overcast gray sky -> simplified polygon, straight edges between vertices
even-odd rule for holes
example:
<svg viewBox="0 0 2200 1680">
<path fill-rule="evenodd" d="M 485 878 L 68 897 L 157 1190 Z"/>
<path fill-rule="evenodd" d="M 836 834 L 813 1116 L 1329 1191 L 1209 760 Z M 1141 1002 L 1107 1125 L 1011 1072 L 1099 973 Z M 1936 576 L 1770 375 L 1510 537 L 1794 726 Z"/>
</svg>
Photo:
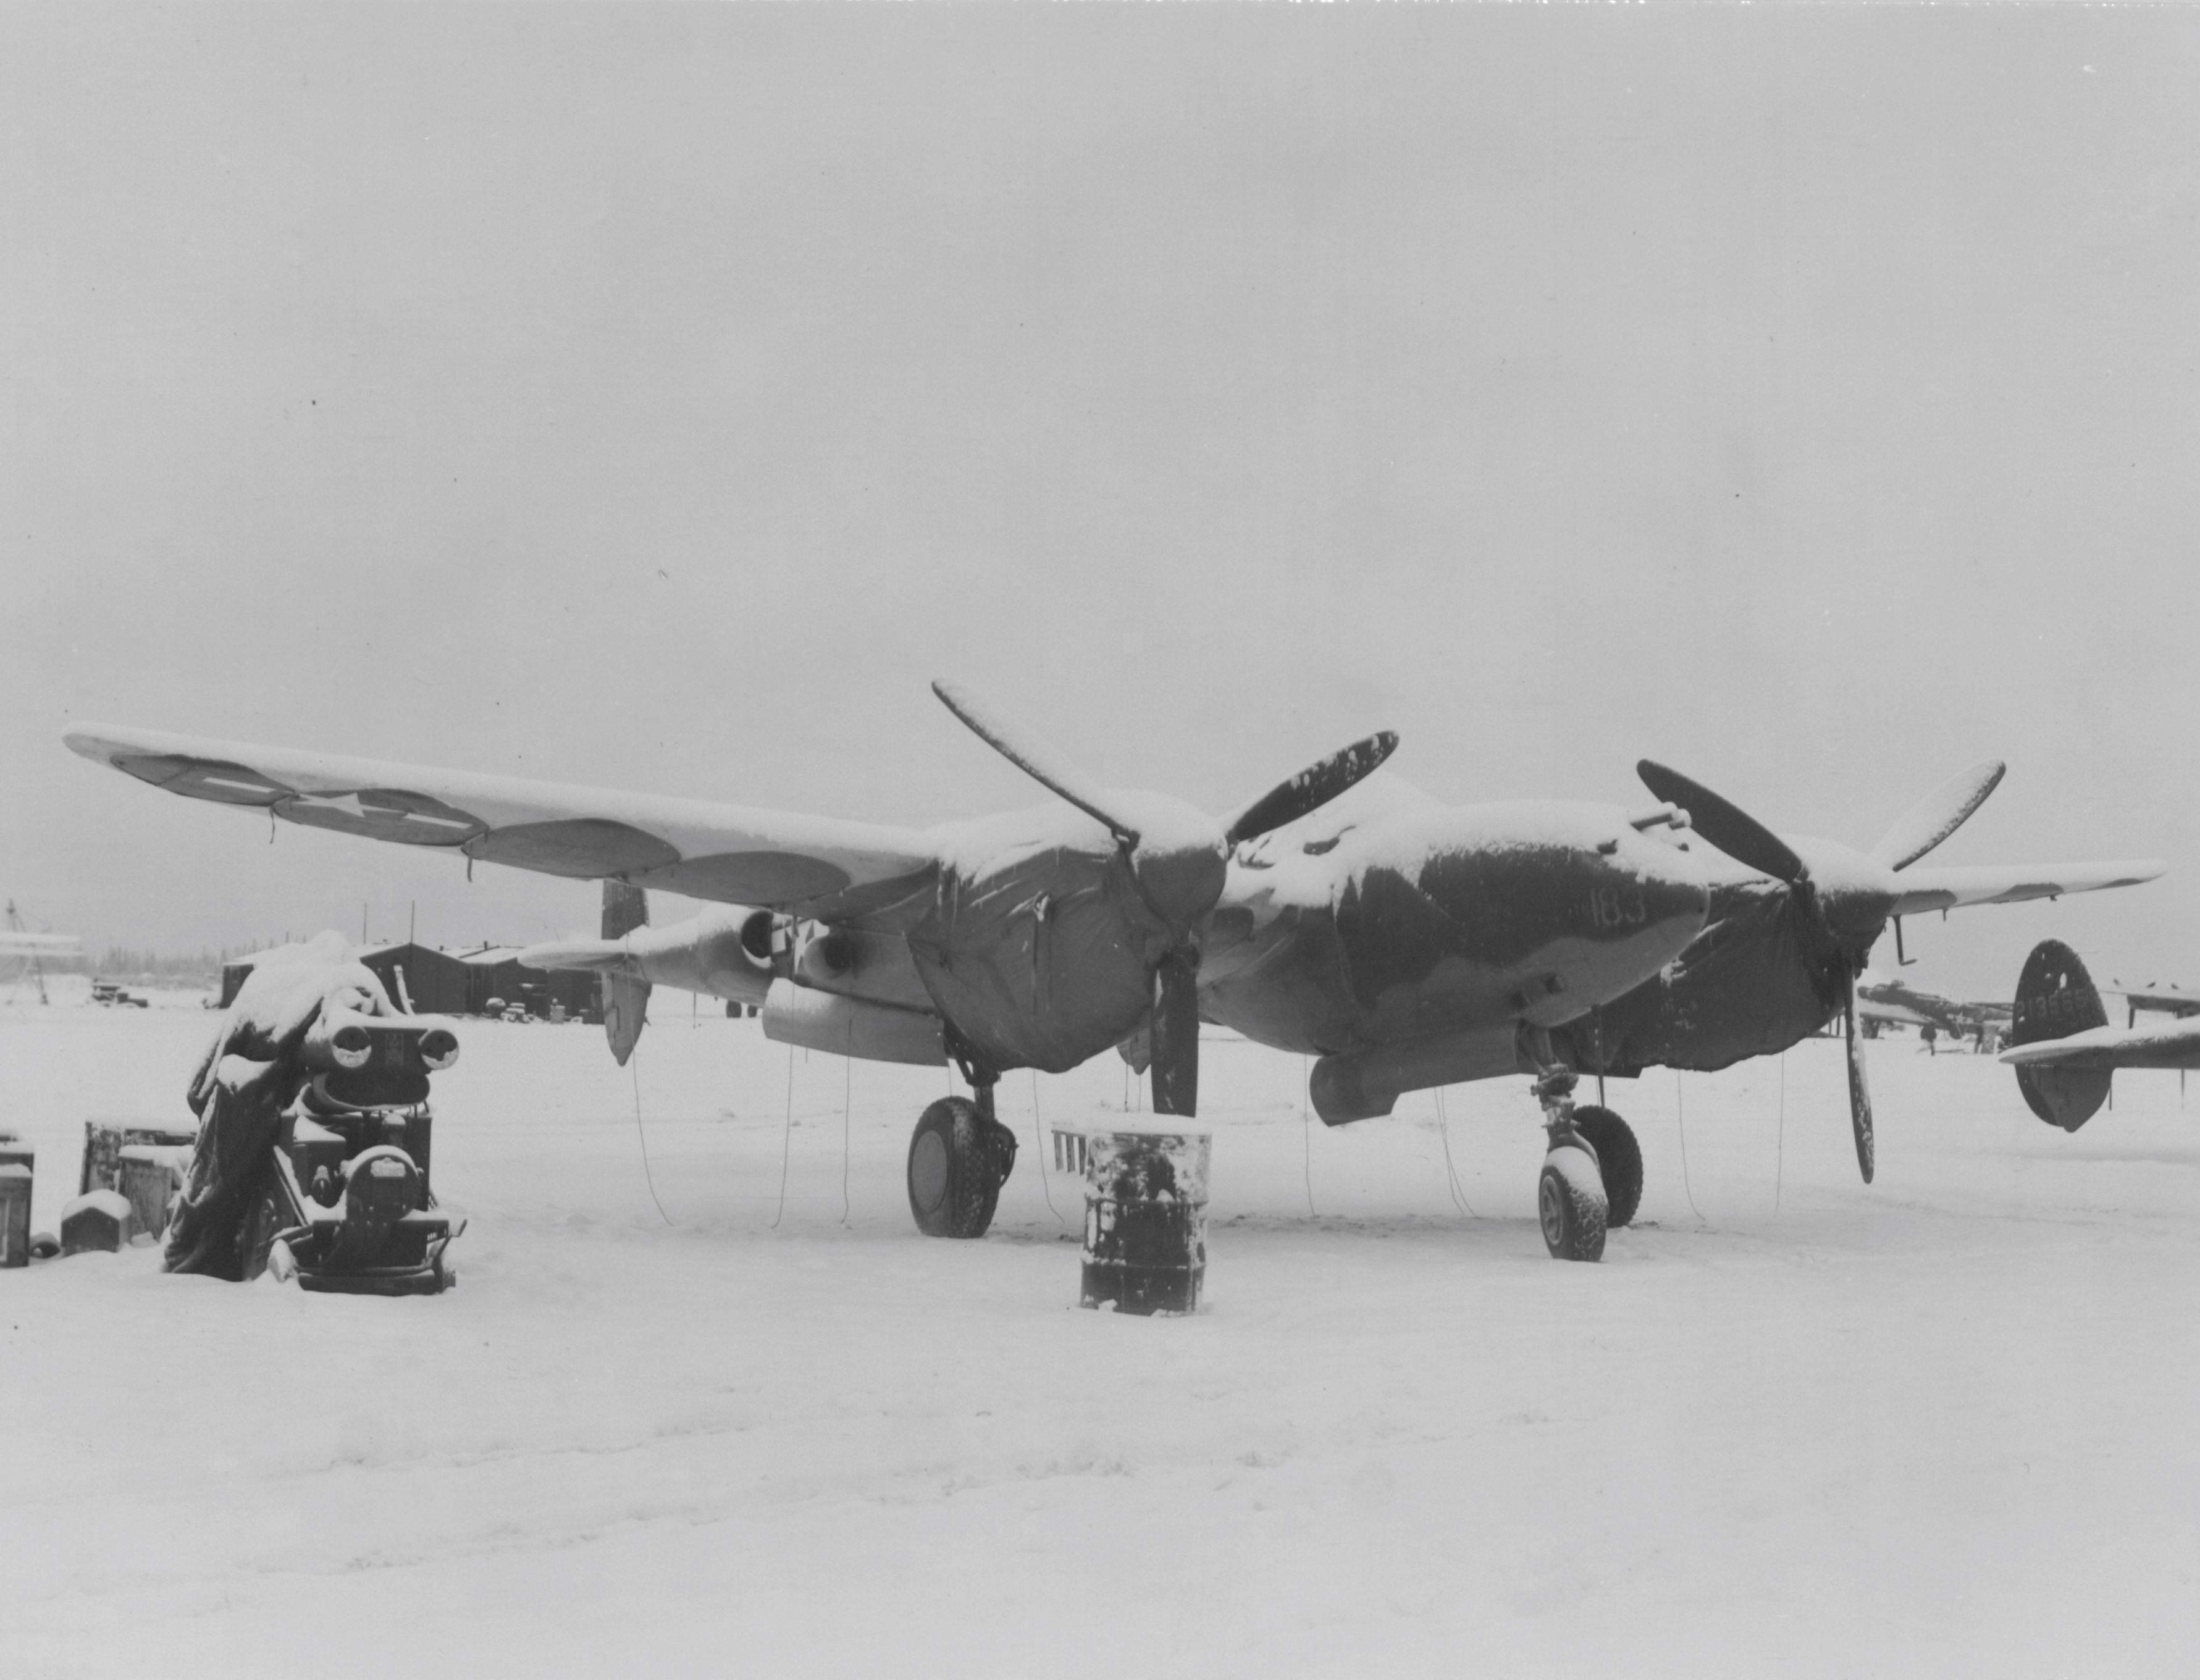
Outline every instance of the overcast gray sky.
<svg viewBox="0 0 2200 1680">
<path fill-rule="evenodd" d="M 398 934 L 414 900 L 425 939 L 528 938 L 592 923 L 594 889 L 298 829 L 160 795 L 64 752 L 67 725 L 90 718 L 910 823 L 1033 802 L 1035 793 L 930 699 L 935 674 L 974 682 L 1109 779 L 1226 806 L 1370 728 L 1401 730 L 1400 771 L 1442 797 L 1643 799 L 1630 767 L 1646 753 L 1688 770 L 1779 828 L 1867 844 L 1916 796 L 1982 756 L 2012 768 L 1946 861 L 2163 855 L 2174 877 L 2138 892 L 1963 915 L 1916 931 L 1922 978 L 2004 995 L 2028 943 L 2054 931 L 2109 965 L 2200 980 L 2200 807 L 2192 763 L 2200 485 L 2200 16 L 2138 10 L 473 9 L 0 9 L 0 886 L 44 925 L 174 950 L 335 926 Z"/>
</svg>

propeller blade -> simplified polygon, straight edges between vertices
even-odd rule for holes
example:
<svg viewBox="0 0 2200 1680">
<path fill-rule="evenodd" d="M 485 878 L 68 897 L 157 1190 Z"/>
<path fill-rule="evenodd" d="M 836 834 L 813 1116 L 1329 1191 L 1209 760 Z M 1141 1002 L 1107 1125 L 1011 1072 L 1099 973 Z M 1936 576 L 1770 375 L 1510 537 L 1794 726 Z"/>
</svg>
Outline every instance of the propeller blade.
<svg viewBox="0 0 2200 1680">
<path fill-rule="evenodd" d="M 1855 979 L 1852 975 L 1846 981 L 1845 1004 L 1845 1031 L 1852 1122 L 1858 1163 L 1863 1180 L 1868 1185 L 1873 1181 L 1875 1161 L 1874 1123 L 1861 1037 L 1858 1033 Z"/>
<path fill-rule="evenodd" d="M 1656 797 L 1688 810 L 1694 831 L 1712 846 L 1747 866 L 1795 886 L 1806 878 L 1806 868 L 1793 850 L 1747 813 L 1684 775 L 1646 758 L 1637 763 L 1638 776 Z"/>
<path fill-rule="evenodd" d="M 2001 761 L 1990 759 L 1971 767 L 1940 787 L 1899 817 L 1871 850 L 1872 858 L 1892 870 L 1900 870 L 1922 858 L 1947 839 L 1979 808 L 2003 779 L 2006 765 Z"/>
<path fill-rule="evenodd" d="M 1199 1017 L 1194 957 L 1180 947 L 1167 953 L 1156 971 L 1150 1037 L 1152 1106 L 1156 1114 L 1195 1115 L 1197 1111 L 1199 1045 Z"/>
<path fill-rule="evenodd" d="M 1141 837 L 1138 829 L 1107 811 L 1103 790 L 1047 740 L 1013 722 L 996 706 L 965 686 L 938 679 L 931 686 L 942 702 L 980 738 L 1035 780 L 1109 828 L 1126 849 L 1135 849 Z"/>
<path fill-rule="evenodd" d="M 1337 798 L 1384 762 L 1397 747 L 1399 738 L 1395 732 L 1381 731 L 1315 763 L 1247 805 L 1228 824 L 1226 838 L 1230 847 L 1295 821 Z"/>
</svg>

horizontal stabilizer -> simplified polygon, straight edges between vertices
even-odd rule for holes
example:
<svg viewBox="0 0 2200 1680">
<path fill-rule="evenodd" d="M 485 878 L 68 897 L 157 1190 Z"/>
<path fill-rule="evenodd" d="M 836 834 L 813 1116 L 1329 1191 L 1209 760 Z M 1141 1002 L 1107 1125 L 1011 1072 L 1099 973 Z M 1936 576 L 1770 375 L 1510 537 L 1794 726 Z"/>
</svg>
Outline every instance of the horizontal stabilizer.
<svg viewBox="0 0 2200 1680">
<path fill-rule="evenodd" d="M 2016 1046 L 2004 1052 L 2001 1060 L 2020 1068 L 2052 1067 L 2092 1070 L 2122 1068 L 2200 1068 L 2200 1020 L 2138 1029 L 2103 1026 L 2064 1038 Z"/>
<path fill-rule="evenodd" d="M 1903 916 L 1978 904 L 2016 902 L 2139 884 L 2159 877 L 2168 866 L 2159 859 L 2014 865 L 1919 866 L 1903 871 L 1898 879 L 1902 890 L 1890 914 Z"/>
</svg>

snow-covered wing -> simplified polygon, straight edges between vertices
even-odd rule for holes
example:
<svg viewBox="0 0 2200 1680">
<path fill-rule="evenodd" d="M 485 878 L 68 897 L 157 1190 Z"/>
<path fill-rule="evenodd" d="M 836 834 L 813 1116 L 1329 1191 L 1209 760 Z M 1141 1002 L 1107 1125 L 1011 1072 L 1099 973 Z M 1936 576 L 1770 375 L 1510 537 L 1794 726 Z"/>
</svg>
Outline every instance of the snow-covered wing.
<svg viewBox="0 0 2200 1680">
<path fill-rule="evenodd" d="M 2124 1068 L 2175 1068 L 2200 1067 L 2200 1019 L 2144 1028 L 2097 1027 L 2062 1038 L 2037 1041 L 2004 1051 L 2001 1060 L 2014 1066 L 2055 1066 L 2091 1069 Z"/>
<path fill-rule="evenodd" d="M 852 912 L 905 898 L 931 878 L 933 851 L 915 830 L 698 801 L 570 786 L 90 723 L 64 736 L 71 750 L 182 796 L 266 811 L 290 822 L 390 842 L 456 850 L 480 860 L 573 878 L 617 878 L 701 899 L 775 908 Z"/>
<path fill-rule="evenodd" d="M 1897 877 L 1902 889 L 1891 913 L 1903 916 L 1975 904 L 2015 902 L 2139 884 L 2158 877 L 2167 867 L 2161 860 L 2121 860 L 2106 862 L 1973 866 L 1912 866 Z"/>
</svg>

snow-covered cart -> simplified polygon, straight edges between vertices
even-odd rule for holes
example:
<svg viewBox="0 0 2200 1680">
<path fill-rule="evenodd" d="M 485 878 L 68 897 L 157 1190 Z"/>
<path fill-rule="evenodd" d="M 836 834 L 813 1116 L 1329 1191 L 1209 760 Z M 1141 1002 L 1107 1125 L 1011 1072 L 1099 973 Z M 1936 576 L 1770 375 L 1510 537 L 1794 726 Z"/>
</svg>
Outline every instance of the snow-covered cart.
<svg viewBox="0 0 2200 1680">
<path fill-rule="evenodd" d="M 459 1039 L 446 1019 L 401 1013 L 339 934 L 263 956 L 234 1001 L 191 1086 L 190 1104 L 202 1117 L 184 1184 L 172 1205 L 165 1268 L 245 1279 L 268 1273 L 313 1291 L 390 1295 L 436 1293 L 454 1279 L 444 1254 L 459 1230 L 436 1202 L 430 1180 L 433 1120 L 428 1103 L 430 1075 L 456 1061 Z"/>
<path fill-rule="evenodd" d="M 372 1017 L 325 1010 L 304 1043 L 306 1060 L 317 1072 L 284 1115 L 249 1229 L 244 1268 L 247 1279 L 265 1272 L 311 1291 L 395 1295 L 436 1293 L 456 1280 L 444 1252 L 461 1230 L 436 1203 L 430 1180 L 433 1117 L 427 1102 L 430 1073 L 455 1060 L 458 1041 L 448 1025 L 432 1017 Z"/>
</svg>

